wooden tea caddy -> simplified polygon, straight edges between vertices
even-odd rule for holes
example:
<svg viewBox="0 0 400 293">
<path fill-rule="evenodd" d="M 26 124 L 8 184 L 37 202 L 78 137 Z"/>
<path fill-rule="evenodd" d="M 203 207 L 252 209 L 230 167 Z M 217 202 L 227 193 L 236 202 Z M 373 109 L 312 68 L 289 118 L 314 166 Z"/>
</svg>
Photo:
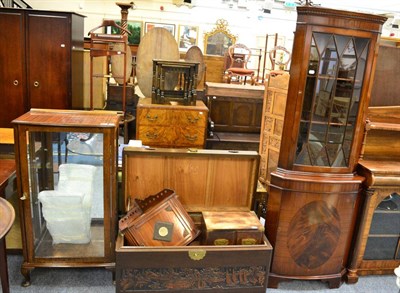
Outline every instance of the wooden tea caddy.
<svg viewBox="0 0 400 293">
<path fill-rule="evenodd" d="M 256 187 L 259 162 L 258 152 L 248 151 L 166 149 L 149 149 L 125 147 L 123 153 L 123 191 L 126 203 L 130 197 L 142 199 L 165 188 L 172 189 L 177 193 L 182 204 L 192 217 L 195 224 L 200 228 L 202 220 L 202 211 L 247 211 L 251 209 Z M 263 244 L 249 245 L 202 245 L 196 240 L 187 246 L 127 246 L 123 235 L 119 234 L 116 244 L 116 292 L 228 292 L 265 293 L 267 285 L 272 251 L 272 247 L 264 235 Z"/>
</svg>

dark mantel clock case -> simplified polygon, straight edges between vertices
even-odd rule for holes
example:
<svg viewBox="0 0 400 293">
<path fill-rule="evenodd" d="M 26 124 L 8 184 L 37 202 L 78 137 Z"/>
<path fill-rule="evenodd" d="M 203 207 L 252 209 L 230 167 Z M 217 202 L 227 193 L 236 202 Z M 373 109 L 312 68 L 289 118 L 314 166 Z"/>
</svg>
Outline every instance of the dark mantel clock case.
<svg viewBox="0 0 400 293">
<path fill-rule="evenodd" d="M 279 159 L 277 171 L 271 173 L 270 191 L 267 204 L 266 233 L 274 248 L 274 252 L 269 281 L 269 287 L 277 287 L 282 280 L 326 280 L 331 288 L 339 287 L 346 273 L 346 264 L 352 240 L 361 193 L 360 188 L 364 178 L 353 173 L 361 150 L 364 120 L 370 94 L 378 46 L 376 45 L 383 24 L 387 18 L 373 15 L 328 9 L 310 6 L 297 7 L 298 17 L 295 35 L 288 93 Z"/>
</svg>

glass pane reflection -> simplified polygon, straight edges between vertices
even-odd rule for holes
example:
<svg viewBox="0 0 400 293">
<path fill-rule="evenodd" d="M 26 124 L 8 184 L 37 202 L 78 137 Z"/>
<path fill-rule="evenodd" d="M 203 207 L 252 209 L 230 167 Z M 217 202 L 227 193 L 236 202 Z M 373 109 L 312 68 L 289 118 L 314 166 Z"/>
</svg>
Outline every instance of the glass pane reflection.
<svg viewBox="0 0 400 293">
<path fill-rule="evenodd" d="M 104 237 L 103 153 L 103 134 L 94 134 L 74 132 L 27 132 L 29 140 L 28 149 L 29 183 L 35 251 L 37 257 L 66 258 L 101 257 L 105 256 Z M 91 143 L 96 140 L 95 148 Z"/>
</svg>

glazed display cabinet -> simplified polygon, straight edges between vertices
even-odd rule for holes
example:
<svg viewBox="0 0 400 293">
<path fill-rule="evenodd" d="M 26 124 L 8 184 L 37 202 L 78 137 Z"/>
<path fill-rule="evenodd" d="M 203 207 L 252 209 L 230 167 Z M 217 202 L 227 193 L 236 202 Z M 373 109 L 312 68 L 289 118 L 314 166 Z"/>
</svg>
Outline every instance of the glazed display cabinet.
<svg viewBox="0 0 400 293">
<path fill-rule="evenodd" d="M 25 278 L 22 286 L 30 286 L 30 271 L 37 267 L 105 267 L 113 270 L 115 266 L 115 246 L 117 213 L 116 184 L 117 148 L 119 117 L 116 112 L 104 111 L 43 110 L 35 109 L 13 120 L 15 140 L 15 155 L 17 163 L 17 185 L 20 198 L 19 206 L 24 262 L 23 260 L 21 271 Z"/>
<path fill-rule="evenodd" d="M 266 233 L 274 248 L 274 252 L 269 281 L 269 287 L 277 287 L 280 281 L 297 279 L 304 280 L 325 280 L 331 288 L 339 287 L 347 271 L 346 267 L 360 202 L 362 177 L 354 173 L 361 149 L 366 109 L 368 105 L 378 46 L 377 41 L 386 18 L 380 16 L 308 6 L 297 6 L 298 16 L 294 42 L 287 101 L 277 170 L 271 173 L 270 191 L 267 204 Z"/>
<path fill-rule="evenodd" d="M 363 149 L 357 170 L 359 174 L 365 177 L 363 188 L 364 201 L 361 208 L 357 234 L 352 251 L 351 259 L 347 281 L 352 284 L 358 281 L 359 276 L 368 275 L 374 275 L 393 274 L 393 270 L 400 265 L 400 155 L 399 151 L 400 143 L 400 106 L 384 106 L 382 107 L 369 107 L 368 114 L 368 119 L 366 123 Z"/>
</svg>

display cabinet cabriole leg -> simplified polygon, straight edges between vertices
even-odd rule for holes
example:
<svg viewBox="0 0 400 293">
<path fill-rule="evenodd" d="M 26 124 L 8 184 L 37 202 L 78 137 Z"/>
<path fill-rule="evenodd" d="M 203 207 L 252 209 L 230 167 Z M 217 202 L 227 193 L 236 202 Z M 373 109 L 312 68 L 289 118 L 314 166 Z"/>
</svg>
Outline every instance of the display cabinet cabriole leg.
<svg viewBox="0 0 400 293">
<path fill-rule="evenodd" d="M 31 282 L 30 273 L 33 268 L 28 268 L 22 267 L 21 269 L 21 273 L 24 277 L 25 279 L 21 284 L 22 287 L 27 287 L 31 285 Z"/>
</svg>

